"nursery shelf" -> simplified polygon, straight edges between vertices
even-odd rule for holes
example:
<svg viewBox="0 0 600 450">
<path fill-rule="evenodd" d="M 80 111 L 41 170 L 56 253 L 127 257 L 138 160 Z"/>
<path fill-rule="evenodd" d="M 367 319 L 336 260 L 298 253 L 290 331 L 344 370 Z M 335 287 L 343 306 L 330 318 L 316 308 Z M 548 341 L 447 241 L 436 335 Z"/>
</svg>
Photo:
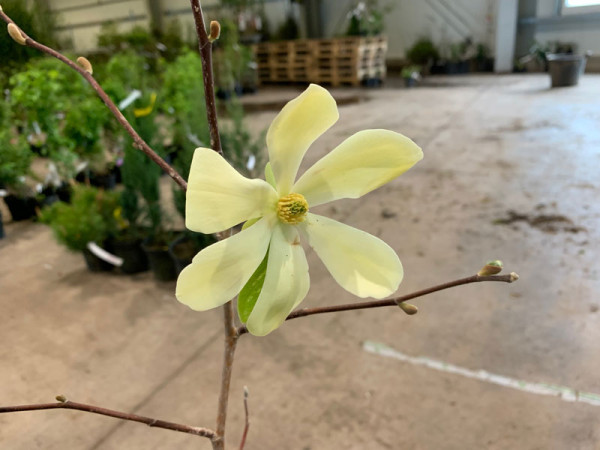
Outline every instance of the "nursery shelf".
<svg viewBox="0 0 600 450">
<path fill-rule="evenodd" d="M 373 37 L 350 37 L 327 39 L 314 39 L 271 42 L 256 44 L 253 48 L 258 67 L 258 77 L 260 83 L 270 83 L 311 82 L 335 86 L 344 85 L 358 86 L 363 80 L 373 79 L 384 80 L 386 73 L 385 57 L 387 50 L 387 38 L 383 36 Z"/>
</svg>

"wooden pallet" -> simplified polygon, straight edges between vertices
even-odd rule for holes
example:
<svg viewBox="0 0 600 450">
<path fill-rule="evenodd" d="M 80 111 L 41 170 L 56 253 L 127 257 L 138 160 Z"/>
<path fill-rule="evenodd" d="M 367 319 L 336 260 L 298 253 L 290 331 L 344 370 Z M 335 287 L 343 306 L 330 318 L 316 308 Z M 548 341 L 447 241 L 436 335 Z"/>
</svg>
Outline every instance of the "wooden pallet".
<svg viewBox="0 0 600 450">
<path fill-rule="evenodd" d="M 303 82 L 312 82 L 334 86 L 345 85 L 358 85 L 364 80 L 372 78 L 384 79 L 386 74 L 385 56 L 387 51 L 387 38 L 380 36 L 374 37 L 351 37 L 328 39 L 310 39 L 257 44 L 253 48 L 258 67 L 259 83 Z"/>
</svg>

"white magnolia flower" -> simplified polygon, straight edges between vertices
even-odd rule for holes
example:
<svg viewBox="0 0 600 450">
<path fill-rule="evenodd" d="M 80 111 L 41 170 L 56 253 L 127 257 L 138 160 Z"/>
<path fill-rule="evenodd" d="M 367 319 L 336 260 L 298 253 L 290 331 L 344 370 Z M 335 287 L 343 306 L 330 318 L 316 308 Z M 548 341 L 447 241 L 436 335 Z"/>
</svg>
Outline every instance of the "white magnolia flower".
<svg viewBox="0 0 600 450">
<path fill-rule="evenodd" d="M 336 281 L 344 288 L 358 297 L 383 298 L 395 292 L 403 277 L 403 268 L 395 252 L 383 241 L 367 233 L 325 217 L 307 212 L 309 208 L 343 198 L 357 198 L 381 186 L 406 171 L 422 158 L 422 151 L 413 141 L 402 135 L 388 130 L 366 130 L 354 134 L 325 156 L 295 181 L 302 158 L 311 144 L 337 121 L 339 116 L 335 101 L 328 91 L 317 85 L 311 85 L 301 95 L 287 104 L 271 124 L 266 138 L 272 174 L 271 182 L 243 177 L 216 152 L 200 147 L 195 152 L 190 172 L 186 201 L 186 226 L 191 230 L 204 233 L 220 232 L 242 222 L 252 220 L 253 224 L 235 235 L 203 249 L 180 274 L 176 290 L 177 299 L 195 310 L 206 310 L 220 306 L 236 296 L 252 277 L 254 282 L 262 282 L 263 278 L 253 275 L 259 266 L 266 267 L 262 289 L 249 313 L 242 318 L 253 335 L 266 335 L 281 325 L 289 313 L 305 298 L 310 286 L 307 261 L 299 239 L 301 235 L 315 251 Z"/>
</svg>

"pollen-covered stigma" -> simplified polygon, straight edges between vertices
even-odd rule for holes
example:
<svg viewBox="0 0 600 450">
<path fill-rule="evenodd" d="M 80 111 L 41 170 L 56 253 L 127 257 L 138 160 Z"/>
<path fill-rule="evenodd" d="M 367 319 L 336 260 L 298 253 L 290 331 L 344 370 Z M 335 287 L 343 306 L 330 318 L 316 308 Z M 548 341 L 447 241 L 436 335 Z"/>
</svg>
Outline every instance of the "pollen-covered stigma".
<svg viewBox="0 0 600 450">
<path fill-rule="evenodd" d="M 289 224 L 297 224 L 303 222 L 309 209 L 308 204 L 303 195 L 296 193 L 291 193 L 279 199 L 277 206 L 277 214 L 279 219 L 283 222 Z"/>
</svg>

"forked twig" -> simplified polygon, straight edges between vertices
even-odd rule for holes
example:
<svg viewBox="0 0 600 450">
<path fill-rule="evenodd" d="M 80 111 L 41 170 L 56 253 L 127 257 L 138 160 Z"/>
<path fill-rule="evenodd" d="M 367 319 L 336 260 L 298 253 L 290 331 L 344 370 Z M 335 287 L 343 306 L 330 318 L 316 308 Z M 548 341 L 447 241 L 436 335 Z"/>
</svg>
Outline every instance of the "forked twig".
<svg viewBox="0 0 600 450">
<path fill-rule="evenodd" d="M 515 272 L 505 275 L 497 275 L 485 276 L 475 275 L 468 277 L 459 279 L 438 285 L 401 296 L 389 299 L 363 302 L 328 306 L 312 308 L 305 308 L 294 311 L 285 319 L 290 320 L 311 315 L 338 312 L 363 309 L 367 309 L 391 306 L 397 306 L 402 303 L 412 299 L 450 288 L 471 283 L 493 281 L 511 283 L 515 281 L 519 278 Z M 242 335 L 248 332 L 247 326 L 243 325 L 238 328 L 238 335 Z"/>
</svg>

